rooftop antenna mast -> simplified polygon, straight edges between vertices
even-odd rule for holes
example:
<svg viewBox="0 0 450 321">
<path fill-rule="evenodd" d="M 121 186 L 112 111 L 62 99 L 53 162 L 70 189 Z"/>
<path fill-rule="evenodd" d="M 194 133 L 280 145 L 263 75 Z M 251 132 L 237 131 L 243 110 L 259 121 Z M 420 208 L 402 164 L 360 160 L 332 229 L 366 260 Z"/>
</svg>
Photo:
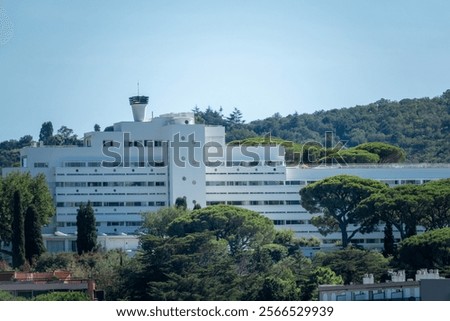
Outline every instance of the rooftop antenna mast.
<svg viewBox="0 0 450 321">
<path fill-rule="evenodd" d="M 137 96 L 139 96 L 139 80 L 137 83 Z"/>
</svg>

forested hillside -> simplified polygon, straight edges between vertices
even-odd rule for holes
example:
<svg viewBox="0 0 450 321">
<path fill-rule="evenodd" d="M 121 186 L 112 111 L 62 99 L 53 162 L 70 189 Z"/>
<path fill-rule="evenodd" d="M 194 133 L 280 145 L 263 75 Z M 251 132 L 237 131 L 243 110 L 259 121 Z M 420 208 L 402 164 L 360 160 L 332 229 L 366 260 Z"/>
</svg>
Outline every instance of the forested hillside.
<svg viewBox="0 0 450 321">
<path fill-rule="evenodd" d="M 228 130 L 227 141 L 237 140 L 269 133 L 273 136 L 298 143 L 302 143 L 312 140 L 324 144 L 325 132 L 332 131 L 335 135 L 335 141 L 343 140 L 348 141 L 347 146 L 352 147 L 367 142 L 383 142 L 402 147 L 406 152 L 406 162 L 450 162 L 450 90 L 447 90 L 442 96 L 433 98 L 405 99 L 398 101 L 391 101 L 383 99 L 368 105 L 322 111 L 318 111 L 312 114 L 300 114 L 296 113 L 283 117 L 277 114 L 263 120 L 256 120 L 244 125 L 242 121 L 242 116 L 237 109 L 227 117 L 221 117 L 221 111 L 215 111 L 208 107 L 205 111 L 194 109 L 197 115 L 197 119 L 208 124 L 219 124 L 226 125 Z"/>
</svg>

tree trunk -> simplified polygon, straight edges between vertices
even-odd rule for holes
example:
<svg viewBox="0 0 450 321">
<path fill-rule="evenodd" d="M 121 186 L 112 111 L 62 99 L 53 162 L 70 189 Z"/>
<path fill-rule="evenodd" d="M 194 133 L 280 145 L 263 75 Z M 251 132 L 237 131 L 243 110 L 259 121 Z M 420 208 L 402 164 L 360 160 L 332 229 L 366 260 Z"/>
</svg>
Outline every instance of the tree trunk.
<svg viewBox="0 0 450 321">
<path fill-rule="evenodd" d="M 346 226 L 344 226 L 340 224 L 340 227 L 342 235 L 342 247 L 345 248 L 347 247 L 349 243 L 348 234 L 347 229 L 346 231 Z"/>
</svg>

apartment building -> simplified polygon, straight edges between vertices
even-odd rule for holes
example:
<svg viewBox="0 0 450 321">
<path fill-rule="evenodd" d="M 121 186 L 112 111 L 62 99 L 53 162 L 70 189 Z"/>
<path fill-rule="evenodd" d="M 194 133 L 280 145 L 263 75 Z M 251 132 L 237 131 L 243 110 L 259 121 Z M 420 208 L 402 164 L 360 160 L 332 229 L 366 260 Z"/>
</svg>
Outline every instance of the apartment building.
<svg viewBox="0 0 450 321">
<path fill-rule="evenodd" d="M 319 285 L 319 300 L 322 301 L 421 301 L 448 301 L 450 298 L 450 279 L 446 279 L 439 276 L 439 270 L 433 270 L 422 269 L 417 271 L 414 279 L 406 279 L 405 271 L 388 271 L 391 279 L 389 281 L 375 284 L 373 274 L 367 274 L 363 277 L 362 284 L 338 285 Z"/>
</svg>

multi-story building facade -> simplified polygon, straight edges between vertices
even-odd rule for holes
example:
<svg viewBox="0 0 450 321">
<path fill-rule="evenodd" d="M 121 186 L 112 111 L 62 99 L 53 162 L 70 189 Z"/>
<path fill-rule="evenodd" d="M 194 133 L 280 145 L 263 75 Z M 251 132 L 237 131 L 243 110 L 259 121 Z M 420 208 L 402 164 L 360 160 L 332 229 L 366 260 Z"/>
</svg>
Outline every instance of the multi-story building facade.
<svg viewBox="0 0 450 321">
<path fill-rule="evenodd" d="M 83 146 L 45 146 L 41 142 L 21 150 L 21 169 L 4 169 L 4 175 L 13 170 L 29 171 L 33 175 L 40 173 L 45 174 L 56 205 L 56 214 L 52 223 L 44 232 L 59 235 L 73 235 L 76 231 L 76 214 L 80 204 L 90 201 L 94 209 L 99 234 L 136 234 L 142 223 L 142 213 L 155 211 L 163 207 L 173 205 L 178 197 L 186 197 L 189 209 L 196 204 L 203 206 L 218 204 L 226 204 L 240 206 L 256 211 L 270 218 L 278 228 L 293 229 L 298 236 L 319 238 L 324 245 L 332 245 L 341 239 L 338 233 L 322 236 L 310 222 L 312 215 L 300 206 L 299 190 L 310 183 L 334 175 L 347 174 L 376 179 L 391 185 L 410 183 L 419 184 L 432 180 L 450 177 L 450 165 L 403 165 L 405 164 L 356 166 L 346 165 L 309 167 L 300 165 L 287 167 L 283 147 L 269 144 L 262 146 L 226 146 L 224 127 L 196 124 L 193 113 L 170 113 L 148 120 L 144 119 L 148 96 L 130 97 L 134 120 L 115 123 L 112 131 L 85 133 Z M 383 232 L 355 236 L 357 242 L 368 247 L 381 247 Z M 67 251 L 70 246 L 63 246 Z"/>
<path fill-rule="evenodd" d="M 336 285 L 319 285 L 318 289 L 320 301 L 420 301 L 447 301 L 450 296 L 450 279 L 446 279 L 439 276 L 439 270 L 433 270 L 421 269 L 416 272 L 415 279 L 406 279 L 405 275 L 405 271 L 399 271 L 397 272 L 389 271 L 392 280 L 382 283 L 375 283 L 373 274 L 366 274 L 363 278 L 362 284 Z"/>
</svg>

